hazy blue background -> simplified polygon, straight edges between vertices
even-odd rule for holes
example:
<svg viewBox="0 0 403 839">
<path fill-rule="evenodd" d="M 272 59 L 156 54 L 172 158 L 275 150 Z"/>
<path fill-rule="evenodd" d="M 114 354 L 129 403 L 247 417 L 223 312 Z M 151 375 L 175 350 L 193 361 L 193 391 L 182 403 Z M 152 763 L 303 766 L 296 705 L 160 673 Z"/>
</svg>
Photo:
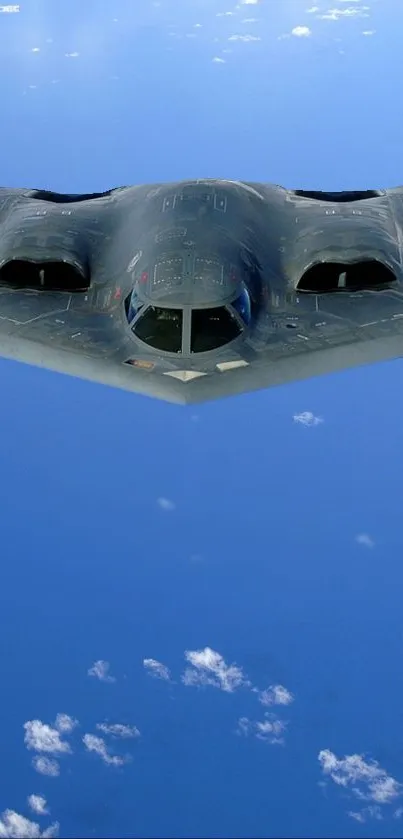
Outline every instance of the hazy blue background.
<svg viewBox="0 0 403 839">
<path fill-rule="evenodd" d="M 0 682 L 1 737 L 0 837 L 54 836 L 69 837 L 400 837 L 403 833 L 403 777 L 402 364 L 400 360 L 191 408 L 177 407 L 3 360 L 1 364 L 0 467 L 1 471 Z M 309 0 L 263 0 L 232 5 L 230 0 L 88 0 L 26 0 L 17 11 L 0 13 L 1 184 L 78 192 L 101 190 L 118 185 L 205 176 L 270 181 L 289 187 L 337 189 L 389 187 L 403 183 L 402 46 L 403 5 L 397 0 L 330 0 L 308 9 Z"/>
</svg>

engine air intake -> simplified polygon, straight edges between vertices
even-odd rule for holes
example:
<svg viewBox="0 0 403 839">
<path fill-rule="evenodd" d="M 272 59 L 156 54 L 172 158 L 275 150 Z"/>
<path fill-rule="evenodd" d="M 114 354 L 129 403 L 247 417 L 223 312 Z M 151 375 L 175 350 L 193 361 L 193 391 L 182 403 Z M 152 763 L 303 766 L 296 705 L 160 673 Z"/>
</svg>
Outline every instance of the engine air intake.
<svg viewBox="0 0 403 839">
<path fill-rule="evenodd" d="M 345 202 L 349 202 L 365 200 L 378 197 L 384 194 L 379 190 L 360 190 L 334 192 L 320 191 L 312 191 L 300 189 L 301 190 L 294 190 L 294 196 L 323 201 L 340 203 Z"/>
<path fill-rule="evenodd" d="M 310 292 L 318 294 L 331 292 L 346 291 L 380 290 L 396 282 L 396 278 L 392 270 L 377 260 L 366 260 L 350 264 L 335 262 L 324 262 L 316 263 L 304 273 L 297 286 L 298 291 Z"/>
<path fill-rule="evenodd" d="M 88 290 L 90 283 L 89 277 L 85 276 L 74 266 L 66 262 L 60 261 L 34 262 L 19 259 L 6 262 L 0 270 L 0 283 L 18 289 L 37 289 L 45 291 L 57 291 L 76 292 Z"/>
</svg>

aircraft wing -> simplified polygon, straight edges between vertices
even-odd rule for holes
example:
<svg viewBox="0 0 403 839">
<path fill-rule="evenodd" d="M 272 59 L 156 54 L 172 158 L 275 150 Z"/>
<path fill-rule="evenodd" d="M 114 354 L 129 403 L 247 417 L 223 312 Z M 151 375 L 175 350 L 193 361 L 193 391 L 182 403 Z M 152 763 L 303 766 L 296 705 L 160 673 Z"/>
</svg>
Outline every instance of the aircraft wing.
<svg viewBox="0 0 403 839">
<path fill-rule="evenodd" d="M 402 248 L 403 236 L 403 188 L 335 193 L 289 190 L 270 184 L 206 179 L 184 182 L 121 187 L 97 194 L 64 194 L 38 189 L 0 189 L 0 355 L 172 402 L 188 404 L 264 388 L 354 366 L 402 356 L 403 343 Z"/>
</svg>

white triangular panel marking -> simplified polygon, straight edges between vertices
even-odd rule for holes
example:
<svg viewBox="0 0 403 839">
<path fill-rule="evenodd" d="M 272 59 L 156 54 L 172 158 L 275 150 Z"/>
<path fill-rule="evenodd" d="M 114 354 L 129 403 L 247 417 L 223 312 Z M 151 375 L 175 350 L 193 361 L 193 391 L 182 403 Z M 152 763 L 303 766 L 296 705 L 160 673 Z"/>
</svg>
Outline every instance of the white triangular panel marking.
<svg viewBox="0 0 403 839">
<path fill-rule="evenodd" d="M 184 382 L 188 382 L 192 380 L 200 377 L 206 375 L 205 373 L 199 371 L 185 370 L 183 371 L 169 371 L 164 373 L 164 375 L 172 377 L 180 381 Z"/>
</svg>

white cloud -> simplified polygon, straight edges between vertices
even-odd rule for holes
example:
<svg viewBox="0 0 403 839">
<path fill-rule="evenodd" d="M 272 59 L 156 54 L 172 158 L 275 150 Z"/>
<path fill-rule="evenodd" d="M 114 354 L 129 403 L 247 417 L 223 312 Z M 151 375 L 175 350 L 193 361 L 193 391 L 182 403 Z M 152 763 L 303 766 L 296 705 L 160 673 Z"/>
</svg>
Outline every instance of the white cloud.
<svg viewBox="0 0 403 839">
<path fill-rule="evenodd" d="M 361 823 L 365 823 L 368 818 L 372 818 L 378 820 L 382 820 L 383 817 L 380 809 L 379 805 L 370 805 L 364 808 L 360 811 L 348 811 L 348 816 Z"/>
<path fill-rule="evenodd" d="M 102 660 L 97 660 L 88 670 L 87 672 L 89 676 L 95 677 L 104 682 L 111 683 L 116 681 L 115 677 L 112 677 L 109 673 L 110 667 L 110 663 L 106 661 Z"/>
<path fill-rule="evenodd" d="M 305 12 L 309 14 L 312 14 L 320 11 L 320 8 L 317 6 L 313 6 L 311 7 L 306 9 Z"/>
<path fill-rule="evenodd" d="M 238 721 L 238 726 L 236 730 L 237 734 L 245 736 L 253 734 L 256 738 L 272 745 L 282 745 L 284 742 L 284 734 L 288 723 L 277 718 L 276 719 L 275 715 L 267 713 L 263 721 L 252 721 L 245 717 L 241 717 Z"/>
<path fill-rule="evenodd" d="M 27 798 L 28 805 L 32 811 L 39 815 L 45 815 L 49 813 L 47 806 L 46 798 L 42 796 L 34 794 L 32 794 Z"/>
<path fill-rule="evenodd" d="M 97 723 L 96 728 L 104 733 L 113 737 L 125 739 L 136 738 L 140 736 L 140 730 L 135 726 L 131 726 L 123 724 L 118 723 L 114 724 L 102 723 Z"/>
<path fill-rule="evenodd" d="M 42 756 L 36 756 L 33 758 L 32 763 L 35 770 L 40 774 L 50 777 L 57 777 L 60 773 L 60 769 L 57 760 Z"/>
<path fill-rule="evenodd" d="M 42 832 L 41 831 L 39 824 L 31 821 L 13 810 L 7 809 L 1 814 L 0 821 L 0 839 L 50 839 L 58 836 L 59 829 L 59 825 L 56 821 Z"/>
<path fill-rule="evenodd" d="M 148 673 L 155 678 L 162 679 L 160 680 L 170 681 L 171 677 L 170 671 L 165 665 L 158 661 L 154 659 L 150 658 L 143 659 L 143 664 Z"/>
<path fill-rule="evenodd" d="M 218 17 L 222 17 L 233 16 L 234 14 L 235 13 L 231 11 L 227 11 L 225 12 L 220 12 L 215 15 Z"/>
<path fill-rule="evenodd" d="M 78 52 L 74 51 L 76 52 L 65 53 L 65 57 L 74 58 L 75 58 L 79 56 L 79 52 Z"/>
<path fill-rule="evenodd" d="M 259 1 L 259 0 L 241 0 L 241 5 L 257 5 Z"/>
<path fill-rule="evenodd" d="M 258 23 L 258 19 L 256 18 L 246 18 L 240 21 L 242 22 L 240 23 L 245 24 Z"/>
<path fill-rule="evenodd" d="M 267 719 L 256 723 L 256 737 L 271 744 L 282 744 L 284 741 L 283 734 L 286 730 L 287 722 L 279 719 L 270 714 L 266 714 Z"/>
<path fill-rule="evenodd" d="M 374 547 L 375 543 L 374 541 L 369 534 L 364 532 L 357 535 L 355 539 L 357 543 L 362 545 L 370 549 Z"/>
<path fill-rule="evenodd" d="M 260 692 L 258 690 L 259 696 L 259 700 L 264 706 L 279 705 L 290 705 L 294 700 L 294 696 L 288 689 L 281 685 L 274 685 Z"/>
<path fill-rule="evenodd" d="M 32 47 L 32 52 L 34 53 L 38 53 L 40 52 L 40 48 L 38 47 L 34 47 L 33 49 Z"/>
<path fill-rule="evenodd" d="M 157 499 L 157 502 L 161 509 L 165 510 L 166 511 L 171 511 L 175 509 L 175 503 L 171 500 L 165 497 L 161 497 Z"/>
<path fill-rule="evenodd" d="M 297 422 L 305 426 L 312 427 L 317 425 L 323 422 L 322 418 L 314 415 L 311 411 L 304 411 L 299 414 L 295 414 L 293 417 L 294 422 Z"/>
<path fill-rule="evenodd" d="M 376 30 L 364 30 L 362 33 L 363 36 L 373 36 L 376 32 Z"/>
<path fill-rule="evenodd" d="M 401 794 L 403 786 L 391 776 L 387 775 L 386 771 L 380 767 L 377 761 L 366 761 L 362 755 L 358 754 L 349 755 L 339 759 L 330 750 L 326 749 L 319 752 L 318 758 L 324 773 L 330 776 L 335 783 L 346 788 L 350 787 L 353 793 L 361 799 L 368 799 L 380 804 L 389 803 Z M 365 791 L 356 786 L 357 782 L 365 787 Z"/>
<path fill-rule="evenodd" d="M 82 739 L 85 746 L 89 752 L 94 752 L 99 755 L 104 762 L 109 765 L 120 766 L 127 762 L 127 759 L 114 755 L 110 755 L 103 738 L 90 734 L 85 734 Z"/>
<path fill-rule="evenodd" d="M 399 807 L 394 811 L 393 816 L 393 818 L 398 819 L 400 819 L 403 815 L 403 807 Z"/>
<path fill-rule="evenodd" d="M 369 17 L 368 10 L 369 12 L 369 6 L 356 6 L 358 7 L 339 8 L 329 9 L 326 13 L 317 15 L 317 18 L 323 20 L 329 20 L 336 21 L 342 18 L 351 18 L 356 17 L 365 18 Z"/>
<path fill-rule="evenodd" d="M 45 752 L 58 754 L 65 753 L 71 753 L 71 748 L 69 744 L 61 739 L 60 732 L 56 729 L 36 719 L 24 723 L 24 731 L 25 729 L 24 741 L 28 749 L 40 752 Z"/>
<path fill-rule="evenodd" d="M 0 13 L 17 13 L 21 10 L 19 5 L 13 5 L 7 4 L 9 5 L 0 5 Z"/>
<path fill-rule="evenodd" d="M 226 664 L 222 656 L 217 652 L 206 646 L 203 650 L 191 651 L 185 651 L 185 659 L 193 666 L 185 670 L 181 678 L 183 683 L 188 686 L 200 686 L 211 685 L 229 693 L 242 686 L 250 685 L 245 678 L 241 668 L 234 664 L 230 665 Z"/>
<path fill-rule="evenodd" d="M 212 60 L 213 63 L 221 63 L 219 64 L 226 63 L 225 60 L 225 59 L 215 56 Z"/>
<path fill-rule="evenodd" d="M 291 30 L 291 35 L 292 35 L 296 37 L 309 37 L 312 33 L 309 27 L 300 25 L 295 27 Z"/>
<path fill-rule="evenodd" d="M 58 713 L 56 717 L 55 724 L 56 729 L 60 732 L 66 734 L 71 733 L 78 724 L 78 720 L 77 720 L 66 714 L 62 713 Z"/>
<path fill-rule="evenodd" d="M 262 39 L 258 36 L 256 36 L 249 34 L 241 35 L 243 34 L 234 34 L 227 39 L 230 41 L 239 41 L 246 42 L 259 41 Z"/>
</svg>

